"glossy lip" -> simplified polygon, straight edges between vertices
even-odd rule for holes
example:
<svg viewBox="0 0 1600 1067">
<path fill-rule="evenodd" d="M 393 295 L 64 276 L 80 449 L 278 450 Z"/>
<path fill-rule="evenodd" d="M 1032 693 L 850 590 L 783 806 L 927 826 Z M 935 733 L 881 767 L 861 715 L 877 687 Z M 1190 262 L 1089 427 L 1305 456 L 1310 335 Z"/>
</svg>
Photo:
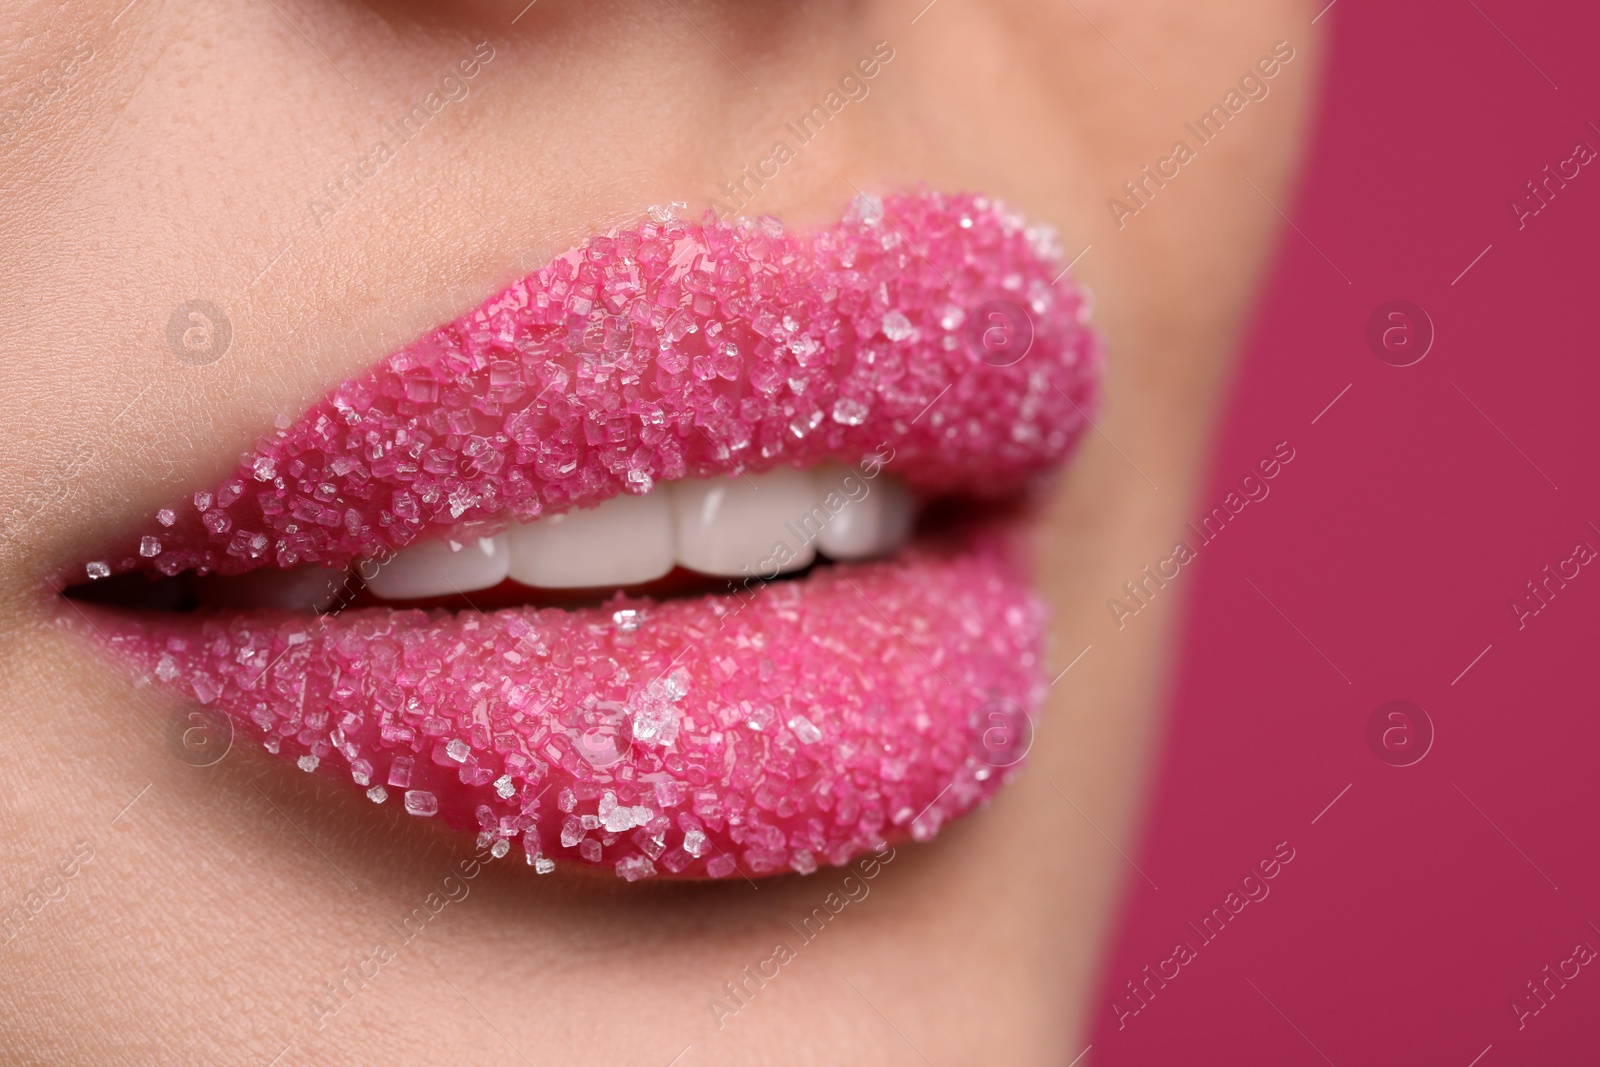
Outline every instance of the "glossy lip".
<svg viewBox="0 0 1600 1067">
<path fill-rule="evenodd" d="M 263 438 L 224 484 L 169 510 L 70 578 L 145 570 L 168 574 L 380 560 L 416 539 L 487 531 L 671 480 L 845 461 L 868 483 L 887 466 L 921 495 L 1000 500 L 1026 492 L 1070 455 L 1095 404 L 1101 356 L 1083 292 L 1064 276 L 1053 241 L 987 197 L 920 192 L 856 200 L 840 225 L 798 238 L 773 221 L 689 224 L 659 214 L 638 228 L 596 237 L 337 389 L 294 424 Z M 93 637 L 178 696 L 215 707 L 271 753 L 354 782 L 375 801 L 473 830 L 501 856 L 516 842 L 541 874 L 568 859 L 624 876 L 730 877 L 836 865 L 894 838 L 923 838 L 992 795 L 1021 759 L 1044 688 L 1038 656 L 1044 617 L 1000 531 L 981 523 L 921 540 L 889 562 L 823 566 L 799 581 L 730 583 L 730 593 L 665 601 L 619 597 L 597 609 L 512 608 L 486 613 L 365 608 L 318 616 L 261 611 L 158 616 L 91 610 Z"/>
</svg>

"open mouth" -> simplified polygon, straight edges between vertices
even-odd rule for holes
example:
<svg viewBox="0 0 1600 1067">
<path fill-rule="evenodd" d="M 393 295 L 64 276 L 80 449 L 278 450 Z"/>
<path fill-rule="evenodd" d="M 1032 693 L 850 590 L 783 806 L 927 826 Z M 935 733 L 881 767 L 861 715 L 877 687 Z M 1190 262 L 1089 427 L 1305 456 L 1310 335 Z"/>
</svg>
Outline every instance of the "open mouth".
<svg viewBox="0 0 1600 1067">
<path fill-rule="evenodd" d="M 374 802 L 475 832 L 498 857 L 517 847 L 541 874 L 567 862 L 639 877 L 720 878 L 813 870 L 905 837 L 922 840 L 989 797 L 1022 761 L 1041 694 L 1042 609 L 1024 577 L 1012 536 L 1029 499 L 1072 452 L 1094 407 L 1101 357 L 1083 292 L 1065 277 L 1051 238 L 986 197 L 923 192 L 857 199 L 839 225 L 802 237 L 773 221 L 688 223 L 659 211 L 639 226 L 596 237 L 334 390 L 300 419 L 261 438 L 230 479 L 167 509 L 62 579 L 79 610 L 61 614 L 175 696 L 210 707 L 271 754 L 350 782 Z"/>
</svg>

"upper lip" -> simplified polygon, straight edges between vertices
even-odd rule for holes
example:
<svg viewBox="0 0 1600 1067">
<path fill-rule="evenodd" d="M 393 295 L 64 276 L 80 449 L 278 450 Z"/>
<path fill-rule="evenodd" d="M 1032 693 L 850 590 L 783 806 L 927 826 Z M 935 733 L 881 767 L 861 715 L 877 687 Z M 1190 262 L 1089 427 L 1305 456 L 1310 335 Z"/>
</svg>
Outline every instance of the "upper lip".
<svg viewBox="0 0 1600 1067">
<path fill-rule="evenodd" d="M 473 524 L 476 533 L 680 479 L 875 457 L 919 493 L 999 498 L 1025 489 L 1069 456 L 1095 405 L 1101 356 L 1081 288 L 1064 285 L 1051 238 L 982 196 L 925 192 L 857 199 L 841 224 L 802 240 L 770 221 L 692 225 L 664 218 L 595 238 L 334 390 L 296 422 L 261 439 L 224 483 L 161 512 L 79 568 L 68 580 L 134 571 L 223 573 L 386 558 L 409 543 Z M 404 788 L 406 810 L 477 828 L 502 856 L 515 836 L 542 872 L 551 856 L 605 857 L 628 879 L 656 872 L 726 877 L 738 854 L 756 873 L 842 862 L 893 832 L 923 837 L 988 797 L 1025 748 L 1039 699 L 1042 610 L 992 540 L 915 547 L 893 564 L 840 565 L 800 584 L 662 603 L 634 599 L 568 612 L 522 608 L 457 616 L 382 608 L 287 620 L 280 612 L 209 612 L 156 619 L 102 613 L 94 635 L 179 693 L 216 706 L 274 753 L 350 777 L 378 803 Z"/>
<path fill-rule="evenodd" d="M 808 241 L 783 232 L 777 223 L 692 225 L 669 219 L 592 239 L 337 388 L 292 425 L 262 437 L 225 482 L 166 509 L 89 563 L 92 578 L 133 570 L 232 574 L 313 562 L 347 565 L 465 525 L 529 520 L 673 479 L 859 459 L 888 446 L 898 475 L 923 497 L 953 491 L 990 499 L 1014 493 L 1066 458 L 1093 409 L 1100 357 L 1082 289 L 1059 286 L 1052 237 L 983 196 L 924 193 L 859 198 L 842 225 Z"/>
</svg>

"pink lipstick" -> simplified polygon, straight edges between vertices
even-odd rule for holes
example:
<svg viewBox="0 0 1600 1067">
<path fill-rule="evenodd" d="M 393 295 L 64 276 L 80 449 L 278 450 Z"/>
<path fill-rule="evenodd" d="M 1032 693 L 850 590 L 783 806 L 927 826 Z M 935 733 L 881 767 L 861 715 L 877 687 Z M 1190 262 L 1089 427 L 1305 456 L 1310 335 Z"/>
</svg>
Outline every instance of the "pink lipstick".
<svg viewBox="0 0 1600 1067">
<path fill-rule="evenodd" d="M 568 862 L 636 878 L 806 873 L 900 838 L 924 839 L 989 797 L 1018 768 L 1043 691 L 1039 654 L 1044 615 L 1013 556 L 1008 515 L 1069 457 L 1095 405 L 1101 356 L 1082 290 L 1065 278 L 1052 238 L 986 197 L 925 192 L 857 199 L 838 226 L 799 236 L 774 221 L 689 223 L 664 215 L 592 239 L 337 388 L 297 421 L 261 438 L 227 481 L 168 508 L 63 580 L 90 586 L 136 572 L 167 577 L 275 572 L 283 589 L 308 574 L 350 574 L 343 587 L 291 610 L 218 607 L 167 613 L 90 608 L 96 639 L 177 697 L 219 709 L 269 753 L 350 782 L 375 802 L 473 831 L 500 856 L 516 846 L 541 874 Z M 720 577 L 719 591 L 671 598 L 636 594 L 670 572 Z M 552 587 L 593 593 L 577 608 L 538 606 Z M 913 504 L 949 518 L 910 530 Z M 508 605 L 479 612 L 472 598 Z"/>
</svg>

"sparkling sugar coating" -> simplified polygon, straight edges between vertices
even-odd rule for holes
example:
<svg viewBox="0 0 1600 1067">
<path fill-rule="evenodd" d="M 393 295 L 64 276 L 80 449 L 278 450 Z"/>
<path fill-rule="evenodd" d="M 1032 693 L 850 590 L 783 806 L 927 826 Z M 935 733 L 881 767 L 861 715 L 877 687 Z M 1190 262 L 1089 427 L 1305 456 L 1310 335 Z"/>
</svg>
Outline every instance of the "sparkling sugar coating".
<svg viewBox="0 0 1600 1067">
<path fill-rule="evenodd" d="M 996 497 L 1015 491 L 1067 456 L 1094 408 L 1101 355 L 1083 291 L 1063 274 L 1053 239 L 987 197 L 919 192 L 858 199 L 839 225 L 798 237 L 769 217 L 753 222 L 656 220 L 591 239 L 457 320 L 421 338 L 336 389 L 297 421 L 263 437 L 223 484 L 157 513 L 130 541 L 86 567 L 89 579 L 132 570 L 238 573 L 261 567 L 380 558 L 416 540 L 476 522 L 479 533 L 682 478 L 856 460 L 889 443 L 896 472 L 924 496 L 953 490 Z"/>
<path fill-rule="evenodd" d="M 1038 659 L 1044 611 L 997 545 L 917 545 L 892 562 L 832 566 L 743 594 L 663 601 L 617 598 L 600 608 L 576 610 L 513 608 L 490 613 L 365 609 L 318 617 L 275 612 L 138 617 L 97 611 L 93 635 L 174 693 L 227 713 L 243 736 L 306 769 L 347 779 L 373 802 L 478 832 L 480 848 L 513 841 L 540 874 L 565 861 L 613 869 L 622 878 L 753 876 L 841 863 L 890 839 L 930 839 L 944 823 L 986 800 L 1015 768 L 994 765 L 988 740 L 996 698 L 1033 713 L 1045 692 Z"/>
<path fill-rule="evenodd" d="M 1064 276 L 1052 239 L 986 197 L 920 192 L 857 200 L 838 226 L 798 237 L 773 220 L 689 223 L 662 217 L 588 241 L 469 313 L 397 352 L 258 442 L 227 481 L 157 514 L 124 545 L 83 565 L 89 579 L 132 570 L 223 572 L 379 559 L 419 538 L 487 531 L 679 479 L 876 457 L 919 493 L 999 498 L 1030 486 L 1069 456 L 1096 405 L 1101 353 L 1082 290 Z M 625 879 L 806 873 L 900 838 L 923 839 L 994 794 L 1022 755 L 993 742 L 997 711 L 1023 734 L 1045 691 L 1038 657 L 1044 614 L 997 534 L 966 532 L 917 542 L 892 561 L 819 567 L 804 578 L 667 602 L 617 596 L 598 609 L 511 608 L 488 613 L 369 608 L 318 616 L 272 611 L 165 614 L 83 609 L 96 622 L 84 631 L 165 690 L 228 714 L 241 736 L 308 772 L 345 779 L 371 803 L 470 830 L 498 857 L 515 845 L 540 875 L 568 862 L 609 869 Z"/>
</svg>

